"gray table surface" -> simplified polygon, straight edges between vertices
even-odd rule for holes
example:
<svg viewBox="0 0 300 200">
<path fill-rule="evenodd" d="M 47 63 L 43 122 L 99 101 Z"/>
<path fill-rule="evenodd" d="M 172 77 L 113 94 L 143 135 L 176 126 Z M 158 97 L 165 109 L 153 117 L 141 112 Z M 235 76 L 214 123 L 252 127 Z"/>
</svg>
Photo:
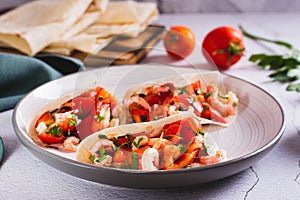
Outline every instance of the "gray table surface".
<svg viewBox="0 0 300 200">
<path fill-rule="evenodd" d="M 0 167 L 0 199 L 83 199 L 212 199 L 300 199 L 300 98 L 299 93 L 285 91 L 286 84 L 272 82 L 268 77 L 269 73 L 248 62 L 246 58 L 255 53 L 285 53 L 285 49 L 271 45 L 260 43 L 245 39 L 247 52 L 244 58 L 236 65 L 226 72 L 227 73 L 245 79 L 263 88 L 273 95 L 281 104 L 285 112 L 287 126 L 282 138 L 272 151 L 261 160 L 249 168 L 238 174 L 215 182 L 190 187 L 159 190 L 150 190 L 119 188 L 95 183 L 74 177 L 52 168 L 32 155 L 19 141 L 14 132 L 12 125 L 12 110 L 0 113 L 0 134 L 5 144 L 5 154 L 4 161 Z M 199 45 L 207 32 L 218 26 L 227 25 L 235 27 L 239 24 L 243 24 L 251 32 L 271 38 L 289 41 L 300 48 L 300 32 L 298 23 L 296 19 L 300 19 L 300 14 L 275 14 L 224 14 L 162 15 L 158 22 L 167 26 L 182 24 L 190 27 L 195 33 Z M 145 59 L 143 63 L 159 63 L 179 65 L 182 62 L 173 62 L 167 58 L 160 43 Z M 200 51 L 195 51 L 189 58 L 191 62 L 200 64 L 205 62 Z"/>
</svg>

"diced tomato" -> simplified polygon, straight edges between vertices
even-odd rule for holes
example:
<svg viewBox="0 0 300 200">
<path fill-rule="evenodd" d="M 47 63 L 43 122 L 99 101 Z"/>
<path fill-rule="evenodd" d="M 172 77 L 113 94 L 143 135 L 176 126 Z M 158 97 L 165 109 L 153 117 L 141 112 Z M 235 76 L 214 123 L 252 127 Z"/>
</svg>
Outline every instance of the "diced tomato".
<svg viewBox="0 0 300 200">
<path fill-rule="evenodd" d="M 168 135 L 177 135 L 179 132 L 180 125 L 176 123 L 172 123 L 166 130 L 164 134 L 164 137 Z"/>
<path fill-rule="evenodd" d="M 156 120 L 167 117 L 167 110 L 166 108 L 162 106 L 159 106 L 151 110 L 149 114 L 150 116 L 151 121 L 154 120 Z"/>
<path fill-rule="evenodd" d="M 88 136 L 92 133 L 93 133 L 93 127 L 94 115 L 90 115 L 84 119 L 80 122 L 76 128 L 79 138 L 82 140 Z"/>
<path fill-rule="evenodd" d="M 199 80 L 195 82 L 190 85 L 192 86 L 194 91 L 196 95 L 199 95 L 201 92 L 201 85 L 200 80 Z"/>
<path fill-rule="evenodd" d="M 40 140 L 43 140 L 41 141 L 47 144 L 54 144 L 63 142 L 65 138 L 62 133 L 60 136 L 56 136 L 49 134 L 51 133 L 46 133 L 44 132 L 38 135 L 38 136 Z"/>
<path fill-rule="evenodd" d="M 153 94 L 155 93 L 149 93 L 151 94 L 147 94 L 144 98 L 149 105 L 149 106 L 153 106 L 155 104 L 160 104 L 162 103 L 161 98 L 157 95 Z"/>
<path fill-rule="evenodd" d="M 129 140 L 129 138 L 127 137 L 119 137 L 114 141 L 116 141 L 115 145 L 119 146 L 123 144 L 128 142 Z"/>
<path fill-rule="evenodd" d="M 91 98 L 83 97 L 75 97 L 72 102 L 74 103 L 74 109 L 77 109 L 79 111 L 78 114 L 77 114 L 80 119 L 82 119 L 86 117 L 90 114 L 94 107 L 94 102 Z"/>
<path fill-rule="evenodd" d="M 48 111 L 44 113 L 36 122 L 35 127 L 37 127 L 40 122 L 43 122 L 48 126 L 53 123 L 55 122 L 55 121 L 50 112 Z"/>
<path fill-rule="evenodd" d="M 226 121 L 222 115 L 216 110 L 212 108 L 209 104 L 205 103 L 201 104 L 203 105 L 203 109 L 201 115 L 201 117 L 208 119 L 211 119 L 221 123 L 226 123 Z"/>
<path fill-rule="evenodd" d="M 76 124 L 76 120 L 72 118 L 68 118 L 65 120 L 64 121 L 61 128 L 62 128 L 62 134 L 69 133 L 67 132 L 73 133 L 75 130 Z"/>
<path fill-rule="evenodd" d="M 193 140 L 195 136 L 195 134 L 192 126 L 188 120 L 183 120 L 180 125 L 180 131 L 179 131 L 185 142 L 186 141 L 188 143 L 193 141 Z"/>
<path fill-rule="evenodd" d="M 131 166 L 132 162 L 132 153 L 129 151 L 122 149 L 117 150 L 114 154 L 113 159 L 113 163 L 125 166 L 126 167 L 127 167 Z"/>
<path fill-rule="evenodd" d="M 146 122 L 150 121 L 150 119 L 149 112 L 145 110 L 137 109 L 131 111 L 131 115 L 133 119 L 134 122 L 138 123 L 142 122 Z"/>
</svg>

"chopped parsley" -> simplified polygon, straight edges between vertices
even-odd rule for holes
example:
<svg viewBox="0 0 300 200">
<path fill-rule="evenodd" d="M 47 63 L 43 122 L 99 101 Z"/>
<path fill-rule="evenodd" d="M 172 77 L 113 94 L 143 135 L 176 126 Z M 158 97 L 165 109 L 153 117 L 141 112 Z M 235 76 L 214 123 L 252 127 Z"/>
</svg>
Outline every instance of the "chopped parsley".
<svg viewBox="0 0 300 200">
<path fill-rule="evenodd" d="M 223 95 L 221 95 L 219 94 L 218 96 L 223 99 L 228 99 L 228 97 Z"/>
<path fill-rule="evenodd" d="M 140 116 L 140 120 L 141 118 L 142 122 L 147 122 L 147 118 L 149 117 L 141 115 Z"/>
<path fill-rule="evenodd" d="M 203 93 L 205 94 L 203 94 L 205 98 L 209 98 L 211 95 L 211 93 L 205 92 Z"/>
<path fill-rule="evenodd" d="M 200 129 L 199 132 L 199 134 L 204 136 L 205 134 L 204 130 L 202 129 Z"/>
<path fill-rule="evenodd" d="M 132 143 L 138 150 L 140 147 L 140 142 L 145 138 L 141 137 L 140 137 L 137 142 L 133 141 Z"/>
<path fill-rule="evenodd" d="M 187 153 L 188 151 L 184 145 L 183 144 L 179 144 L 178 147 L 179 150 L 184 153 Z"/>
<path fill-rule="evenodd" d="M 69 120 L 68 122 L 68 126 L 71 127 L 76 125 L 76 124 L 73 120 Z"/>
<path fill-rule="evenodd" d="M 96 161 L 96 162 L 100 162 L 99 163 L 106 159 L 107 157 L 107 155 L 105 155 L 106 151 L 105 148 L 101 148 L 100 150 L 96 151 L 96 154 L 100 156 L 99 157 Z"/>
<path fill-rule="evenodd" d="M 102 96 L 98 96 L 98 102 L 102 100 L 104 97 Z"/>
<path fill-rule="evenodd" d="M 46 133 L 50 133 L 52 135 L 57 137 L 61 135 L 62 131 L 62 128 L 61 128 L 56 125 L 55 126 L 50 129 L 51 130 L 47 129 L 45 131 Z"/>
<path fill-rule="evenodd" d="M 108 139 L 106 135 L 99 134 L 98 137 L 98 138 L 103 139 Z"/>
<path fill-rule="evenodd" d="M 189 97 L 191 98 L 187 98 L 187 101 L 191 104 L 192 104 L 196 101 L 195 97 Z"/>
<path fill-rule="evenodd" d="M 171 139 L 173 137 L 171 135 L 168 135 L 164 136 L 164 139 Z"/>
<path fill-rule="evenodd" d="M 132 155 L 131 169 L 138 169 L 138 154 L 134 152 L 132 152 L 131 157 Z"/>
<path fill-rule="evenodd" d="M 100 115 L 98 115 L 97 118 L 99 122 L 100 122 L 105 119 L 105 117 Z"/>
</svg>

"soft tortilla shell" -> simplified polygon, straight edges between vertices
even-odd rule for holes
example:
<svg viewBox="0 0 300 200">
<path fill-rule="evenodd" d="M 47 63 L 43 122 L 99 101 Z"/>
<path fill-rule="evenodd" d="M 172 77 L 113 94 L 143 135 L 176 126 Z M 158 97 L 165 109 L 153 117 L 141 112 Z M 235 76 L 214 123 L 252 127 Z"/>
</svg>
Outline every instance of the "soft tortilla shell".
<svg viewBox="0 0 300 200">
<path fill-rule="evenodd" d="M 90 153 L 89 154 L 89 149 L 91 149 L 99 139 L 98 135 L 105 135 L 107 138 L 112 139 L 110 138 L 126 135 L 130 133 L 131 134 L 136 134 L 145 132 L 145 134 L 149 133 L 154 130 L 161 129 L 165 124 L 169 124 L 175 122 L 179 120 L 188 119 L 194 120 L 193 115 L 190 113 L 184 113 L 180 114 L 174 115 L 155 121 L 147 122 L 135 124 L 128 124 L 110 128 L 102 130 L 98 132 L 94 133 L 83 140 L 81 142 L 77 149 L 76 155 L 76 159 L 79 161 L 86 163 L 91 163 L 89 159 Z M 199 122 L 194 121 L 195 125 Z"/>
</svg>

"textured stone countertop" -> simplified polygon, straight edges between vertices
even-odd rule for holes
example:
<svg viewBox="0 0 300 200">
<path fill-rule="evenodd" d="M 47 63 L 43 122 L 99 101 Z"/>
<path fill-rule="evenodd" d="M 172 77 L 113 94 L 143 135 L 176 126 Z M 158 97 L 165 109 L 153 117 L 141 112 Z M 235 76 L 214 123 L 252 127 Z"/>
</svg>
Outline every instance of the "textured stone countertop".
<svg viewBox="0 0 300 200">
<path fill-rule="evenodd" d="M 245 199 L 249 200 L 266 199 L 300 199 L 300 97 L 300 93 L 285 91 L 286 84 L 277 83 L 268 78 L 269 72 L 262 69 L 247 61 L 248 57 L 255 53 L 282 54 L 286 52 L 284 48 L 268 44 L 253 41 L 246 38 L 246 55 L 239 63 L 230 69 L 226 73 L 246 80 L 266 90 L 278 100 L 284 109 L 286 121 L 286 129 L 277 145 L 263 158 L 247 169 L 233 176 L 217 181 L 202 185 L 180 188 L 157 190 L 131 189 L 113 187 L 88 181 L 66 174 L 51 167 L 33 155 L 21 144 L 13 130 L 12 119 L 13 110 L 0 113 L 0 134 L 3 139 L 5 147 L 5 155 L 4 160 L 0 167 L 0 199 L 4 200 L 17 199 L 136 199 L 184 199 L 188 200 L 195 199 Z M 176 15 L 162 15 L 158 22 L 168 27 L 172 25 L 185 25 L 189 27 L 195 32 L 199 45 L 206 34 L 215 27 L 225 25 L 236 27 L 241 23 L 249 32 L 269 38 L 280 39 L 291 43 L 300 49 L 300 35 L 299 22 L 300 14 L 269 14 L 212 14 Z M 161 42 L 147 57 L 143 63 L 159 63 L 180 65 L 180 62 L 173 62 L 165 56 Z M 205 62 L 200 51 L 195 51 L 189 58 L 191 62 L 196 64 Z"/>
</svg>

